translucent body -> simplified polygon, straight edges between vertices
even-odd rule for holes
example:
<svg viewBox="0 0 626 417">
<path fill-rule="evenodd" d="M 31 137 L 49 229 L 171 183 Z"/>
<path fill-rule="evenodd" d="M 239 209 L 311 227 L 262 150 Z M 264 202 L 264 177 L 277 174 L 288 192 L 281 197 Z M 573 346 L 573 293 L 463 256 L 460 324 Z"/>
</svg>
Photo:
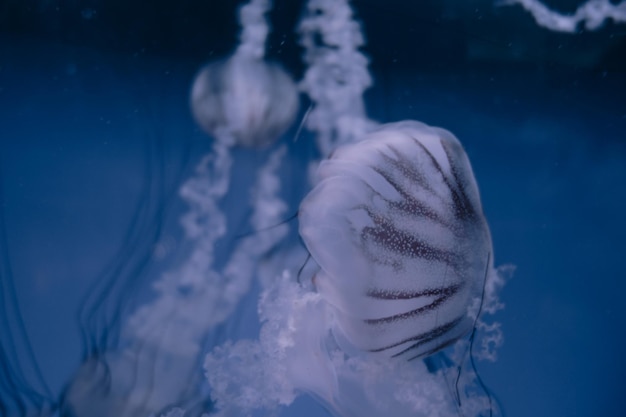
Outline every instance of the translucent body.
<svg viewBox="0 0 626 417">
<path fill-rule="evenodd" d="M 280 66 L 260 60 L 238 55 L 234 55 L 229 59 L 211 63 L 200 70 L 195 79 L 191 93 L 191 107 L 194 118 L 198 124 L 205 132 L 221 141 L 248 147 L 261 147 L 273 143 L 292 123 L 298 108 L 298 93 L 295 85 L 290 76 Z"/>
<path fill-rule="evenodd" d="M 447 131 L 411 121 L 385 125 L 371 134 L 363 141 L 338 148 L 329 159 L 322 162 L 318 171 L 319 182 L 299 207 L 300 233 L 308 249 L 321 268 L 314 281 L 318 291 L 336 309 L 333 333 L 344 350 L 349 352 L 355 349 L 383 355 L 413 358 L 430 354 L 454 342 L 472 330 L 478 310 L 472 308 L 481 297 L 492 249 L 489 230 L 483 215 L 477 186 L 467 156 L 457 139 Z"/>
</svg>

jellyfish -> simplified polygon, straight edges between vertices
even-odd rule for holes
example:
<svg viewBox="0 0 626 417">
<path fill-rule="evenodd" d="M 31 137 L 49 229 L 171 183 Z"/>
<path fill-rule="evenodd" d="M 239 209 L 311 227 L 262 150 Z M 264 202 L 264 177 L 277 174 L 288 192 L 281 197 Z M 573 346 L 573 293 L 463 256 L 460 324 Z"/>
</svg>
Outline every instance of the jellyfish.
<svg viewBox="0 0 626 417">
<path fill-rule="evenodd" d="M 498 413 L 498 408 L 475 370 L 474 356 L 493 357 L 493 349 L 502 341 L 499 326 L 485 318 L 502 307 L 497 295 L 503 283 L 503 274 L 493 266 L 493 247 L 471 167 L 460 142 L 448 131 L 411 120 L 380 125 L 368 119 L 360 100 L 369 83 L 366 59 L 357 51 L 364 41 L 347 2 L 310 0 L 300 26 L 308 67 L 302 85 L 313 103 L 306 126 L 314 132 L 323 159 L 316 166 L 315 185 L 303 200 L 298 211 L 299 233 L 311 258 L 302 267 L 275 271 L 275 279 L 262 291 L 257 305 L 262 326 L 258 340 L 242 340 L 216 347 L 205 359 L 204 367 L 218 416 L 253 414 L 257 410 L 275 411 L 293 404 L 302 392 L 313 396 L 336 417 L 392 415 L 397 416 L 474 416 Z M 479 353 L 474 348 L 477 339 L 481 339 Z"/>
<path fill-rule="evenodd" d="M 272 409 L 291 404 L 301 391 L 315 396 L 336 416 L 400 416 L 461 415 L 474 416 L 498 413 L 496 405 L 474 370 L 472 355 L 476 327 L 486 325 L 481 317 L 500 308 L 496 293 L 504 281 L 493 265 L 491 240 L 471 168 L 462 146 L 450 132 L 412 121 L 382 125 L 360 141 L 339 147 L 318 166 L 318 183 L 302 202 L 299 210 L 300 234 L 317 267 L 308 284 L 288 271 L 260 297 L 259 308 L 264 325 L 258 342 L 245 341 L 220 347 L 206 358 L 205 367 L 218 409 L 225 415 L 244 413 L 255 407 Z M 500 338 L 496 325 L 487 338 Z"/>
<path fill-rule="evenodd" d="M 242 26 L 239 45 L 230 57 L 212 62 L 203 67 L 195 77 L 190 96 L 191 111 L 197 124 L 208 134 L 216 139 L 217 143 L 230 145 L 234 144 L 246 147 L 262 147 L 270 145 L 279 138 L 292 123 L 298 108 L 298 94 L 295 84 L 287 73 L 280 65 L 264 60 L 266 39 L 270 28 L 264 17 L 273 3 L 269 0 L 252 0 L 247 4 L 243 5 L 239 12 L 239 19 Z"/>
<path fill-rule="evenodd" d="M 481 297 L 486 272 L 491 268 L 492 244 L 486 221 L 483 215 L 477 188 L 468 159 L 459 141 L 449 132 L 413 121 L 387 124 L 366 136 L 365 140 L 338 148 L 318 169 L 318 183 L 302 202 L 299 213 L 300 235 L 320 270 L 315 276 L 315 288 L 335 309 L 336 324 L 332 327 L 335 338 L 350 344 L 345 350 L 355 349 L 397 357 L 406 356 L 409 360 L 438 351 L 471 331 L 478 312 L 469 313 L 468 308 Z"/>
<path fill-rule="evenodd" d="M 197 123 L 206 133 L 218 140 L 233 140 L 235 144 L 247 147 L 262 147 L 270 145 L 281 136 L 294 119 L 298 106 L 298 98 L 296 86 L 289 75 L 278 65 L 235 53 L 232 57 L 208 64 L 200 70 L 194 81 L 191 93 L 191 109 Z"/>
</svg>

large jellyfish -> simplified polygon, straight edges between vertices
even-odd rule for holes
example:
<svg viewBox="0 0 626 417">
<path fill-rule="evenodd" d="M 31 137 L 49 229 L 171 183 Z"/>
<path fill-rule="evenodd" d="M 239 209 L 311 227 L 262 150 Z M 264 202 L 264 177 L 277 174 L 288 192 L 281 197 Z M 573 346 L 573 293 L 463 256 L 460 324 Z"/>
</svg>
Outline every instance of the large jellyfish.
<svg viewBox="0 0 626 417">
<path fill-rule="evenodd" d="M 259 342 L 243 341 L 218 348 L 206 359 L 205 368 L 220 415 L 241 415 L 257 408 L 271 409 L 292 403 L 299 392 L 312 394 L 337 416 L 369 416 L 494 415 L 498 408 L 473 368 L 473 345 L 477 327 L 488 327 L 479 317 L 500 307 L 496 296 L 503 279 L 493 267 L 491 241 L 469 163 L 459 142 L 449 132 L 411 121 L 384 125 L 358 142 L 337 148 L 318 168 L 319 183 L 304 200 L 300 209 L 300 234 L 319 266 L 308 284 L 288 271 L 262 295 L 259 307 L 264 324 Z M 492 324 L 485 336 L 486 345 L 499 343 L 498 327 Z M 442 350 L 452 345 L 447 354 Z"/>
<path fill-rule="evenodd" d="M 488 324 L 481 318 L 501 307 L 496 294 L 503 281 L 500 273 L 494 268 L 490 234 L 482 212 L 478 191 L 468 160 L 458 140 L 447 131 L 411 121 L 378 126 L 366 117 L 361 96 L 369 84 L 366 59 L 357 51 L 364 41 L 347 2 L 310 0 L 300 27 L 308 68 L 302 85 L 313 102 L 306 124 L 316 133 L 321 154 L 327 158 L 319 165 L 317 183 L 299 209 L 300 233 L 314 261 L 299 269 L 285 269 L 267 286 L 259 301 L 259 314 L 263 325 L 258 341 L 245 340 L 220 346 L 206 357 L 205 369 L 218 415 L 248 415 L 259 409 L 273 410 L 292 404 L 300 392 L 311 394 L 336 416 L 359 416 L 476 415 L 497 413 L 498 408 L 474 370 L 474 355 L 488 355 L 500 341 L 498 324 Z M 473 352 L 477 328 L 483 328 L 481 352 Z"/>
<path fill-rule="evenodd" d="M 318 170 L 318 183 L 303 201 L 299 211 L 300 233 L 310 253 L 320 267 L 314 281 L 315 288 L 334 308 L 335 324 L 332 332 L 338 341 L 347 343 L 346 351 L 357 350 L 380 353 L 386 356 L 412 359 L 431 354 L 454 342 L 473 329 L 479 311 L 470 311 L 470 307 L 481 299 L 487 273 L 491 268 L 491 239 L 469 162 L 458 140 L 446 130 L 432 128 L 417 122 L 390 123 L 367 135 L 363 141 L 338 148 L 328 160 L 323 161 Z"/>
</svg>

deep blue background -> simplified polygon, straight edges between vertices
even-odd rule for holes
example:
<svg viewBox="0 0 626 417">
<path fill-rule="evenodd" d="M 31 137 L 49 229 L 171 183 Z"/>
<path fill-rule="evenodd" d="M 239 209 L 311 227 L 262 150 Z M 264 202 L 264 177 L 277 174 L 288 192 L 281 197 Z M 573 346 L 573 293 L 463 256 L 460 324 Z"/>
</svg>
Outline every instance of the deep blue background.
<svg viewBox="0 0 626 417">
<path fill-rule="evenodd" d="M 509 417 L 623 415 L 626 312 L 626 100 L 626 27 L 609 25 L 596 33 L 554 34 L 536 26 L 520 8 L 496 8 L 491 1 L 364 1 L 354 3 L 365 28 L 375 84 L 366 96 L 370 117 L 385 122 L 411 118 L 450 129 L 463 142 L 472 162 L 494 238 L 496 264 L 514 264 L 518 268 L 501 295 L 507 307 L 498 317 L 504 327 L 505 343 L 495 364 L 479 363 L 479 369 Z M 194 73 L 203 62 L 230 52 L 236 43 L 235 2 L 220 1 L 133 2 L 96 0 L 89 2 L 5 1 L 0 12 L 0 173 L 6 249 L 2 256 L 3 279 L 15 282 L 17 298 L 34 351 L 48 385 L 58 394 L 78 365 L 81 349 L 74 314 L 88 287 L 108 264 L 119 262 L 133 212 L 141 201 L 148 174 L 155 174 L 154 161 L 162 158 L 158 177 L 150 179 L 174 191 L 211 143 L 195 126 L 188 111 L 187 94 Z M 303 70 L 294 30 L 300 2 L 281 0 L 271 16 L 275 29 L 268 52 L 299 77 Z M 168 203 L 161 241 L 174 255 L 181 232 L 176 219 L 185 206 L 173 196 L 151 202 L 155 206 Z M 255 156 L 242 154 L 237 176 L 252 177 Z M 295 165 L 306 151 L 306 145 L 291 145 Z M 550 2 L 566 11 L 574 10 L 577 2 Z M 14 330 L 1 328 L 0 335 L 6 341 Z M 149 215 L 143 230 L 157 227 Z M 0 314 L 12 314 L 6 299 Z M 164 269 L 157 259 L 150 268 Z"/>
</svg>

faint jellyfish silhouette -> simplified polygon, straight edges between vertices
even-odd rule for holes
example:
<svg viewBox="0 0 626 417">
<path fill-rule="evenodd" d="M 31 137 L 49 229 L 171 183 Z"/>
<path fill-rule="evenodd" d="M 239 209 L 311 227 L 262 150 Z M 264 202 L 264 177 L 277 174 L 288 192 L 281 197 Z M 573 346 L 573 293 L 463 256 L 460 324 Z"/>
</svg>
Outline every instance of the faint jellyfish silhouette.
<svg viewBox="0 0 626 417">
<path fill-rule="evenodd" d="M 205 132 L 219 140 L 232 139 L 236 145 L 247 147 L 263 147 L 271 144 L 284 133 L 293 121 L 298 107 L 298 94 L 295 84 L 287 73 L 275 63 L 268 63 L 256 58 L 244 57 L 238 53 L 227 59 L 211 63 L 200 70 L 194 81 L 191 93 L 191 109 L 197 123 Z"/>
<path fill-rule="evenodd" d="M 242 28 L 240 43 L 232 56 L 208 64 L 199 71 L 195 78 L 190 95 L 192 113 L 197 123 L 207 134 L 228 145 L 238 145 L 246 147 L 263 147 L 271 144 L 282 135 L 293 122 L 298 109 L 298 91 L 291 77 L 276 63 L 270 63 L 264 60 L 266 39 L 269 32 L 269 26 L 265 16 L 272 4 L 271 0 L 252 0 L 239 9 L 239 18 Z"/>
<path fill-rule="evenodd" d="M 147 339 L 130 335 L 128 324 L 138 307 L 150 301 L 150 287 L 155 275 L 162 271 L 155 264 L 155 249 L 162 238 L 165 219 L 182 177 L 185 160 L 173 173 L 163 167 L 164 150 L 161 133 L 153 126 L 156 133 L 146 141 L 146 170 L 140 195 L 123 243 L 106 269 L 94 280 L 93 285 L 79 308 L 78 317 L 83 339 L 83 355 L 81 364 L 65 388 L 60 398 L 59 411 L 61 416 L 134 416 L 155 413 L 171 404 L 184 404 L 194 413 L 199 408 L 206 407 L 197 386 L 193 386 L 191 381 L 200 382 L 193 372 L 193 367 L 177 358 L 164 346 Z M 168 362 L 179 366 L 168 373 L 169 379 L 162 377 Z M 189 385 L 169 386 L 182 378 L 189 381 Z M 161 331 L 166 331 L 171 322 L 163 321 Z"/>
</svg>

